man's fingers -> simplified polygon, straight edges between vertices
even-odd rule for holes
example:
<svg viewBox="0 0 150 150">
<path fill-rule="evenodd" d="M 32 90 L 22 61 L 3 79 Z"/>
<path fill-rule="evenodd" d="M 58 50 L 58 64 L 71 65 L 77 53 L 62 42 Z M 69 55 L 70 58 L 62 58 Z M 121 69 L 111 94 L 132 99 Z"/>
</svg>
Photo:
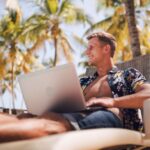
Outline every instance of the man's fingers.
<svg viewBox="0 0 150 150">
<path fill-rule="evenodd" d="M 93 98 L 89 100 L 86 104 L 87 108 L 89 106 L 98 105 L 96 106 L 100 105 L 98 106 L 110 107 L 114 107 L 114 99 L 112 98 L 102 98 L 104 99 L 100 98 L 96 99 L 98 98 Z"/>
<path fill-rule="evenodd" d="M 95 99 L 93 99 L 89 101 L 86 103 L 86 106 L 90 106 L 95 105 L 97 104 L 97 100 Z"/>
</svg>

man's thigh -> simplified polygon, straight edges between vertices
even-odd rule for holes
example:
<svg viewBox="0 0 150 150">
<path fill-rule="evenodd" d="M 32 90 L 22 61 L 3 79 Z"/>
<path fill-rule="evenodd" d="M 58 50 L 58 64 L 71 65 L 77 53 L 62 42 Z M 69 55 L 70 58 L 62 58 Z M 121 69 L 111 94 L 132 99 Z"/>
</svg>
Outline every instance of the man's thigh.
<svg viewBox="0 0 150 150">
<path fill-rule="evenodd" d="M 122 122 L 121 121 L 116 115 L 109 111 L 105 110 L 98 110 L 100 111 L 96 111 L 88 114 L 77 113 L 71 114 L 73 118 L 77 121 L 78 124 L 80 129 L 84 129 L 99 128 L 107 128 L 111 127 L 116 128 L 123 128 Z"/>
</svg>

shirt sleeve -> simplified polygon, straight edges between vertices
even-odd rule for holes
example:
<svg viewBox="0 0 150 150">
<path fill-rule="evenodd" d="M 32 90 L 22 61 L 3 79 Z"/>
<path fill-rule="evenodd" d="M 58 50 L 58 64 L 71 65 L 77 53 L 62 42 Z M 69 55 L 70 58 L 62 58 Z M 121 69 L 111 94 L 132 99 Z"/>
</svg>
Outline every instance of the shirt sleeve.
<svg viewBox="0 0 150 150">
<path fill-rule="evenodd" d="M 138 86 L 143 84 L 146 80 L 146 79 L 142 73 L 136 69 L 134 68 L 130 68 L 126 69 L 124 73 L 125 73 L 125 79 L 128 87 L 132 89 L 132 91 L 136 92 L 135 91 L 135 90 Z"/>
</svg>

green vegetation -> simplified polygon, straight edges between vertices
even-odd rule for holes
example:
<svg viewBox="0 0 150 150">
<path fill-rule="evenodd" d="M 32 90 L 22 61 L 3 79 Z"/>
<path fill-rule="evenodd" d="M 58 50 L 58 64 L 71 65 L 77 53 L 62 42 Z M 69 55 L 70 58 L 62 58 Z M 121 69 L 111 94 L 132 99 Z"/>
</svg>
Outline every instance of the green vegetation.
<svg viewBox="0 0 150 150">
<path fill-rule="evenodd" d="M 150 18 L 150 9 L 149 11 L 150 5 L 150 1 L 146 0 L 137 1 L 136 0 L 134 5 L 134 1 L 127 0 L 121 1 L 114 0 L 111 0 L 107 1 L 102 1 L 98 1 L 99 6 L 98 13 L 101 13 L 101 8 L 105 7 L 106 12 L 110 10 L 111 7 L 113 10 L 113 14 L 108 17 L 107 17 L 103 20 L 99 21 L 95 24 L 92 25 L 85 33 L 85 35 L 92 31 L 98 30 L 97 29 L 106 31 L 111 33 L 116 37 L 117 41 L 118 44 L 116 53 L 114 58 L 115 62 L 126 61 L 130 60 L 134 57 L 144 54 L 149 54 L 150 52 L 150 46 L 149 42 L 150 38 L 150 30 L 149 26 L 150 24 L 150 20 L 147 18 Z M 139 41 L 140 39 L 140 43 L 139 45 Z"/>
</svg>

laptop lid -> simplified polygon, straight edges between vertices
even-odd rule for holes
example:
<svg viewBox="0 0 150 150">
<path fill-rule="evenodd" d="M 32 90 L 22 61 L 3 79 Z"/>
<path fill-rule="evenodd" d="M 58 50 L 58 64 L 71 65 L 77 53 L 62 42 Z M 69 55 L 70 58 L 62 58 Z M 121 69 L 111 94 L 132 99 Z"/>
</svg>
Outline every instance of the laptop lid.
<svg viewBox="0 0 150 150">
<path fill-rule="evenodd" d="M 63 65 L 52 68 L 51 68 L 38 71 L 22 75 L 19 76 L 18 79 L 20 86 L 25 102 L 27 108 L 29 112 L 35 114 L 40 115 L 46 112 L 46 111 L 63 112 L 71 112 L 80 110 L 85 108 L 85 102 L 84 98 L 79 81 L 74 64 L 71 63 Z"/>
</svg>

